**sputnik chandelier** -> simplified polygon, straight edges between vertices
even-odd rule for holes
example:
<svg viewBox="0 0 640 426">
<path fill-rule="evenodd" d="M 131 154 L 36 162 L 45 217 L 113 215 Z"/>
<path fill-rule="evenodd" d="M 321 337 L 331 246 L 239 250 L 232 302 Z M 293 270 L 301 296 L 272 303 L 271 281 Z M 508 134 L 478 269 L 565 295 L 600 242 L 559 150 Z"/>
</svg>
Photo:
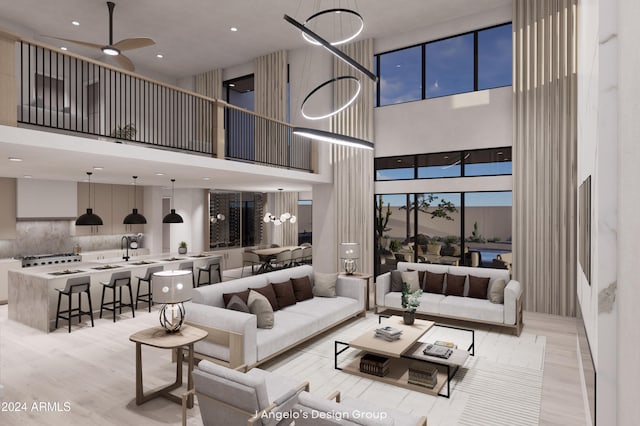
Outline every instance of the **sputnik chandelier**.
<svg viewBox="0 0 640 426">
<path fill-rule="evenodd" d="M 334 46 L 346 43 L 356 38 L 362 31 L 364 27 L 364 21 L 361 15 L 354 10 L 343 8 L 333 8 L 321 11 L 312 15 L 302 23 L 288 15 L 284 14 L 284 19 L 302 32 L 302 37 L 311 44 L 322 47 L 335 56 L 373 81 L 377 81 L 376 75 L 352 58 Z M 344 110 L 356 101 L 361 92 L 361 82 L 356 76 L 337 76 L 320 84 L 307 95 L 301 104 L 301 115 L 310 120 L 317 120 L 329 118 Z M 338 84 L 350 84 L 353 88 L 353 94 L 344 104 L 325 114 L 314 114 L 308 111 L 307 105 L 319 91 L 328 86 Z M 330 42 L 309 28 L 310 24 L 317 20 L 331 15 L 343 17 L 348 16 L 357 22 L 356 28 L 353 33 L 335 41 Z M 373 149 L 373 144 L 364 140 L 337 134 L 332 132 L 321 131 L 314 129 L 299 127 L 293 127 L 293 133 L 313 139 L 321 141 L 350 146 L 358 148 Z"/>
<path fill-rule="evenodd" d="M 297 219 L 296 215 L 292 215 L 288 212 L 281 214 L 279 217 L 274 215 L 267 211 L 262 220 L 266 223 L 272 222 L 275 225 L 281 225 L 287 221 L 289 221 L 291 224 L 296 223 Z"/>
</svg>

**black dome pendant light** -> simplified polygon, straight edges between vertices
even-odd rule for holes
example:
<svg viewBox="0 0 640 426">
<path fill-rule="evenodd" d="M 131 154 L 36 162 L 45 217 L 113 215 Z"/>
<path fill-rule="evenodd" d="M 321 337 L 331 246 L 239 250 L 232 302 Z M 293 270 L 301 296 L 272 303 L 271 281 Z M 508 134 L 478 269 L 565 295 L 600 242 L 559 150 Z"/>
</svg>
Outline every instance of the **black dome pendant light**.
<svg viewBox="0 0 640 426">
<path fill-rule="evenodd" d="M 136 207 L 136 184 L 137 176 L 133 176 L 134 182 L 133 180 L 134 188 L 134 206 L 132 212 L 125 217 L 122 224 L 146 224 L 147 222 L 146 218 L 142 214 L 138 213 L 138 209 Z"/>
<path fill-rule="evenodd" d="M 93 213 L 93 209 L 90 207 L 86 208 L 86 213 L 78 217 L 75 223 L 76 226 L 94 226 L 103 225 L 102 219 L 97 215 Z M 88 176 L 89 186 L 89 206 L 91 205 L 91 183 L 90 179 L 91 179 L 92 172 L 85 172 Z"/>
<path fill-rule="evenodd" d="M 183 219 L 180 215 L 176 213 L 174 207 L 173 209 L 174 193 L 174 185 L 175 179 L 171 179 L 172 185 L 172 194 L 171 201 L 172 207 L 169 214 L 166 215 L 163 219 L 163 223 L 183 223 Z"/>
</svg>

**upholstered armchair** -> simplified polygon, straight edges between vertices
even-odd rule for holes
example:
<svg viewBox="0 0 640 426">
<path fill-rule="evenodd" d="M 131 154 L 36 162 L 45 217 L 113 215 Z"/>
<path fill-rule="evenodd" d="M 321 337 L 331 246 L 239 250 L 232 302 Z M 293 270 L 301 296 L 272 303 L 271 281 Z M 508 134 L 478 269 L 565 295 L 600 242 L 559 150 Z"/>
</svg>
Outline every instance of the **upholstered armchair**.
<svg viewBox="0 0 640 426">
<path fill-rule="evenodd" d="M 417 426 L 426 426 L 427 422 L 426 418 L 392 409 L 385 408 L 377 404 L 353 398 L 341 398 L 340 391 L 335 391 L 326 400 L 306 392 L 300 393 L 297 403 L 294 408 L 297 412 L 295 426 L 341 426 L 370 425 Z"/>
<path fill-rule="evenodd" d="M 186 425 L 186 400 L 190 393 L 196 393 L 203 423 L 207 426 L 249 425 L 264 426 L 273 426 L 278 424 L 294 406 L 301 391 L 310 389 L 307 381 L 298 385 L 286 378 L 257 368 L 242 373 L 243 367 L 232 369 L 212 363 L 203 359 L 193 371 L 194 390 L 183 395 L 183 425 Z"/>
</svg>

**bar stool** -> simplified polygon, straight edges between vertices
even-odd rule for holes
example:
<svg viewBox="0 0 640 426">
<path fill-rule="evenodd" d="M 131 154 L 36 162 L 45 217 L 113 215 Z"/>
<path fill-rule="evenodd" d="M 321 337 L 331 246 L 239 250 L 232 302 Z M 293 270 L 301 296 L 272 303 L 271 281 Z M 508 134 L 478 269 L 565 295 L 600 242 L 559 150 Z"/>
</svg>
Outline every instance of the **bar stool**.
<svg viewBox="0 0 640 426">
<path fill-rule="evenodd" d="M 116 309 L 118 309 L 121 315 L 123 306 L 129 306 L 132 310 L 133 317 L 135 317 L 134 301 L 133 299 L 131 283 L 131 271 L 120 271 L 112 274 L 109 282 L 100 282 L 103 285 L 101 301 L 100 318 L 102 318 L 102 313 L 103 309 L 113 311 L 113 321 L 115 324 L 116 318 Z M 122 303 L 122 287 L 129 287 L 130 303 L 126 304 Z M 105 303 L 104 300 L 106 288 L 113 290 L 113 301 Z M 119 289 L 119 297 L 116 297 L 116 290 Z"/>
<path fill-rule="evenodd" d="M 153 301 L 152 300 L 152 291 L 151 280 L 154 273 L 161 271 L 165 268 L 162 266 L 148 267 L 144 276 L 137 276 L 138 284 L 136 294 L 136 306 L 135 308 L 137 311 L 138 307 L 139 301 L 142 301 L 148 303 L 148 311 L 150 312 Z M 140 289 L 142 282 L 146 282 L 148 286 L 147 293 L 140 294 Z"/>
<path fill-rule="evenodd" d="M 198 272 L 197 287 L 205 283 L 201 283 L 200 277 L 203 272 L 208 274 L 208 280 L 207 284 L 210 285 L 213 283 L 211 281 L 212 277 L 212 270 L 217 270 L 219 278 L 218 282 L 222 282 L 221 271 L 221 267 L 220 263 L 221 259 L 220 257 L 216 257 L 209 260 L 208 261 L 206 266 L 202 267 L 198 267 Z"/>
<path fill-rule="evenodd" d="M 59 317 L 68 321 L 68 331 L 70 334 L 71 328 L 71 318 L 78 317 L 80 322 L 82 322 L 82 315 L 89 315 L 91 319 L 91 326 L 94 327 L 93 315 L 90 291 L 90 277 L 77 277 L 68 279 L 64 288 L 60 289 L 56 289 L 58 292 L 58 298 L 55 328 L 58 329 L 58 323 Z M 82 301 L 81 294 L 86 293 L 88 298 L 89 306 L 89 311 L 82 311 Z M 61 301 L 62 295 L 68 296 L 68 309 L 63 311 L 60 310 Z M 78 308 L 72 308 L 72 294 L 78 294 Z M 67 316 L 62 315 L 67 313 Z"/>
<path fill-rule="evenodd" d="M 193 269 L 194 265 L 192 260 L 188 262 L 184 262 L 180 264 L 179 265 L 179 270 L 190 270 L 192 273 L 192 285 L 195 289 L 196 285 L 195 280 L 195 275 Z"/>
</svg>

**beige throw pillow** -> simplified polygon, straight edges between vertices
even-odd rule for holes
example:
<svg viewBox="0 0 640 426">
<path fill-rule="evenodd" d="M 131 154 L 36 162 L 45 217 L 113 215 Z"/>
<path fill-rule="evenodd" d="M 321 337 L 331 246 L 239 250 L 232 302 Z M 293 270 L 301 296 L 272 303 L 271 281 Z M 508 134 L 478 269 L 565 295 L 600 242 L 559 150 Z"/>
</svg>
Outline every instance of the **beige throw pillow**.
<svg viewBox="0 0 640 426">
<path fill-rule="evenodd" d="M 272 307 L 268 299 L 263 295 L 253 290 L 251 290 L 248 297 L 248 304 L 250 312 L 251 313 L 257 316 L 257 328 L 269 329 L 273 328 L 274 322 L 274 315 Z"/>
<path fill-rule="evenodd" d="M 441 244 L 427 244 L 427 254 L 434 255 L 440 255 L 441 248 Z"/>
<path fill-rule="evenodd" d="M 489 298 L 490 302 L 498 304 L 504 304 L 504 290 L 506 286 L 506 283 L 504 279 L 495 279 L 490 288 L 489 294 Z"/>
<path fill-rule="evenodd" d="M 314 281 L 313 292 L 314 296 L 323 297 L 336 297 L 336 283 L 338 275 L 337 273 L 320 273 L 314 272 Z"/>
<path fill-rule="evenodd" d="M 407 283 L 409 286 L 410 291 L 413 292 L 421 288 L 418 271 L 409 271 L 405 272 L 401 273 L 403 283 Z"/>
</svg>

